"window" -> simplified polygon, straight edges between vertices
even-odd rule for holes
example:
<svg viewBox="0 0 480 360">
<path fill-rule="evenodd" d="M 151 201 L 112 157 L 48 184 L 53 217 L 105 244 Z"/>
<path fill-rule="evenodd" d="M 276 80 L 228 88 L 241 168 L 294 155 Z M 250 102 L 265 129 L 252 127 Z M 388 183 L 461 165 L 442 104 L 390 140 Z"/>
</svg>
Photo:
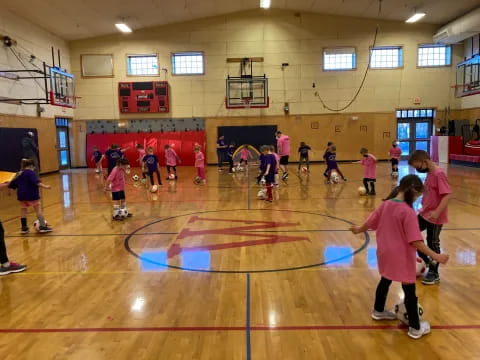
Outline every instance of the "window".
<svg viewBox="0 0 480 360">
<path fill-rule="evenodd" d="M 402 47 L 376 47 L 371 50 L 371 56 L 370 67 L 373 69 L 380 69 L 399 68 L 403 66 L 403 51 Z"/>
<path fill-rule="evenodd" d="M 181 53 L 176 53 L 172 54 L 172 73 L 175 75 L 200 75 L 204 74 L 204 56 L 202 52 L 183 52 Z"/>
<path fill-rule="evenodd" d="M 157 75 L 159 74 L 158 65 L 158 58 L 156 54 L 149 55 L 127 55 L 127 75 L 142 76 Z"/>
<path fill-rule="evenodd" d="M 356 68 L 356 52 L 355 48 L 347 47 L 349 48 L 338 48 L 324 49 L 324 63 L 323 70 L 352 70 Z"/>
<path fill-rule="evenodd" d="M 420 67 L 448 66 L 451 65 L 451 47 L 449 46 L 431 44 L 433 45 L 420 45 L 418 49 L 418 60 L 417 65 Z"/>
</svg>

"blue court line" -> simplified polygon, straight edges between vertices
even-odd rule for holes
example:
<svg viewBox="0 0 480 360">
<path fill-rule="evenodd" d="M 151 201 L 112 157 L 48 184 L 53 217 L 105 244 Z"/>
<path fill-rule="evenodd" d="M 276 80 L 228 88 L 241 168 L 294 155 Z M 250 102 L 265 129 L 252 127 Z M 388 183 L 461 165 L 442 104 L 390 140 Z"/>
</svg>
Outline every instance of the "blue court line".
<svg viewBox="0 0 480 360">
<path fill-rule="evenodd" d="M 246 275 L 247 282 L 246 280 L 247 285 L 246 298 L 246 358 L 247 360 L 251 360 L 251 343 L 250 334 L 251 330 L 250 317 L 250 275 L 248 272 Z"/>
</svg>

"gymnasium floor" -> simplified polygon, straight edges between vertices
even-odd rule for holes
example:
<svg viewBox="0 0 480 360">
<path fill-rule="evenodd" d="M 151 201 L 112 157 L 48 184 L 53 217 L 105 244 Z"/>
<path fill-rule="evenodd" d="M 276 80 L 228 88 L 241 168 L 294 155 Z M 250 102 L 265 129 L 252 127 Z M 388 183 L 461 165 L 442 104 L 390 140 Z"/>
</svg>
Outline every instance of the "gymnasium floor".
<svg viewBox="0 0 480 360">
<path fill-rule="evenodd" d="M 19 210 L 14 194 L 1 204 L 0 215 L 7 233 L 7 248 L 11 259 L 28 265 L 28 271 L 0 278 L 0 354 L 2 359 L 222 359 L 480 359 L 480 271 L 479 244 L 480 169 L 449 166 L 448 174 L 454 193 L 450 206 L 450 222 L 442 233 L 442 246 L 451 256 L 449 264 L 441 269 L 441 285 L 428 287 L 418 282 L 417 295 L 433 328 L 431 334 L 417 341 L 410 339 L 396 321 L 376 322 L 369 317 L 378 277 L 375 255 L 375 234 L 354 236 L 348 230 L 349 224 L 362 222 L 393 186 L 387 163 L 381 163 L 378 168 L 377 197 L 358 197 L 357 192 L 362 176 L 361 165 L 340 164 L 349 182 L 325 186 L 322 176 L 324 165 L 314 165 L 310 176 L 291 174 L 289 182 L 276 192 L 277 200 L 270 204 L 256 199 L 258 188 L 254 183 L 254 173 L 219 174 L 214 166 L 208 168 L 208 185 L 194 186 L 192 168 L 180 168 L 178 183 L 165 181 L 157 196 L 130 180 L 126 191 L 130 210 L 135 216 L 123 222 L 112 222 L 109 194 L 104 192 L 101 179 L 90 170 L 74 170 L 43 176 L 43 182 L 52 185 L 52 190 L 43 190 L 43 205 L 47 220 L 55 230 L 52 234 L 20 236 L 19 231 Z M 387 304 L 391 307 L 399 300 L 400 286 L 393 285 Z M 401 165 L 401 176 L 409 172 L 407 165 Z"/>
</svg>

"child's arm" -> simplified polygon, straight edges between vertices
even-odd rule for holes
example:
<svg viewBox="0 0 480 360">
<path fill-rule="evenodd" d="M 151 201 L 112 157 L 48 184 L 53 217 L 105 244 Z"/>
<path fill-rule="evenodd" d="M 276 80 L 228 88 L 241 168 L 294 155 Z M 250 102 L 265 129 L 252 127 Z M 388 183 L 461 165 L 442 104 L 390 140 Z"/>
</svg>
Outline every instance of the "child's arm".
<svg viewBox="0 0 480 360">
<path fill-rule="evenodd" d="M 368 155 L 376 162 L 377 162 L 377 158 L 372 154 L 369 153 Z"/>
<path fill-rule="evenodd" d="M 51 189 L 51 186 L 49 185 L 44 184 L 40 182 L 39 181 L 38 186 L 45 189 Z"/>
<path fill-rule="evenodd" d="M 437 220 L 441 213 L 445 210 L 448 205 L 449 201 L 452 196 L 452 194 L 447 194 L 443 195 L 441 200 L 437 208 L 433 211 L 429 213 L 425 214 L 425 217 L 432 220 Z"/>
<path fill-rule="evenodd" d="M 357 234 L 366 232 L 369 228 L 368 224 L 366 223 L 365 222 L 362 226 L 352 225 L 349 229 L 353 234 Z"/>
<path fill-rule="evenodd" d="M 421 241 L 415 241 L 410 244 L 415 247 L 417 250 L 428 256 L 438 262 L 442 264 L 446 264 L 447 263 L 449 259 L 449 255 L 445 254 L 439 254 L 433 251 L 424 244 L 423 240 Z"/>
<path fill-rule="evenodd" d="M 272 165 L 268 164 L 264 173 L 263 176 L 266 176 L 268 173 L 270 169 L 270 166 Z"/>
</svg>

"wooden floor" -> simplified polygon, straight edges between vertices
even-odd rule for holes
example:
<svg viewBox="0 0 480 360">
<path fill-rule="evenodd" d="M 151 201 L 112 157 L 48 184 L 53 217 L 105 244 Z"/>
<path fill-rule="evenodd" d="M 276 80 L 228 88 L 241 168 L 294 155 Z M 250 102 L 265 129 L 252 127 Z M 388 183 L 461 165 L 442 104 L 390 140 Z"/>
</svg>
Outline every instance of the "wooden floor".
<svg viewBox="0 0 480 360">
<path fill-rule="evenodd" d="M 254 183 L 254 173 L 219 174 L 214 166 L 207 169 L 208 185 L 198 187 L 192 183 L 193 169 L 180 168 L 178 183 L 165 181 L 157 195 L 130 180 L 126 191 L 129 207 L 134 216 L 123 222 L 112 222 L 109 194 L 103 191 L 102 180 L 90 170 L 75 170 L 44 176 L 42 181 L 52 185 L 52 190 L 43 190 L 43 206 L 48 222 L 56 231 L 47 235 L 20 235 L 19 209 L 14 194 L 1 196 L 0 216 L 6 229 L 8 250 L 11 260 L 28 264 L 27 272 L 0 278 L 0 358 L 6 359 L 220 359 L 480 359 L 480 216 L 480 169 L 448 167 L 448 175 L 455 195 L 450 205 L 450 221 L 441 235 L 443 250 L 451 254 L 450 263 L 441 269 L 441 285 L 428 287 L 418 282 L 417 293 L 433 329 L 431 334 L 417 341 L 410 339 L 396 321 L 374 322 L 370 317 L 375 288 L 379 277 L 376 269 L 375 234 L 354 236 L 346 230 L 351 222 L 361 223 L 393 186 L 387 163 L 381 163 L 378 170 L 377 197 L 359 197 L 356 193 L 362 178 L 360 165 L 340 165 L 349 182 L 336 185 L 324 185 L 322 177 L 323 165 L 314 165 L 310 175 L 298 175 L 292 171 L 288 183 L 277 190 L 272 204 L 257 200 L 258 187 Z M 400 299 L 401 287 L 393 285 L 387 304 L 391 307 Z M 402 164 L 401 176 L 410 170 Z"/>
</svg>

